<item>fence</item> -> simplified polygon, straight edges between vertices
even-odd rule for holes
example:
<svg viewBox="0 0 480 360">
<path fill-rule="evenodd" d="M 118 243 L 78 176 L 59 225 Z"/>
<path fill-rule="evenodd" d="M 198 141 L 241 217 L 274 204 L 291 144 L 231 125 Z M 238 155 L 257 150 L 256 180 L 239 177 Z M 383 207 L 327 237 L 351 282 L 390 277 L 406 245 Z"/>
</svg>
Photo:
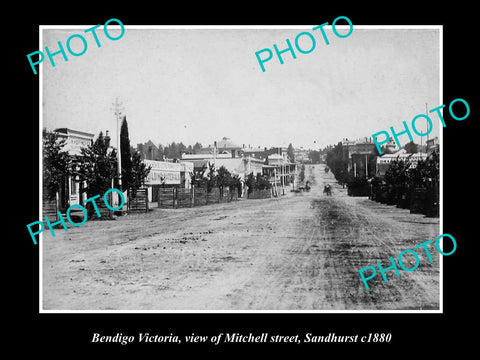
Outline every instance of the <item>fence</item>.
<svg viewBox="0 0 480 360">
<path fill-rule="evenodd" d="M 250 199 L 262 199 L 271 198 L 272 196 L 272 191 L 271 189 L 267 189 L 261 190 L 255 189 L 248 193 L 247 194 L 247 198 Z"/>
<path fill-rule="evenodd" d="M 206 205 L 214 203 L 221 203 L 233 201 L 238 199 L 238 191 L 235 189 L 230 189 L 226 188 L 222 189 L 218 188 L 213 188 L 208 191 L 204 188 L 200 188 L 192 187 L 191 189 L 175 188 L 161 188 L 158 192 L 158 208 L 181 208 Z"/>
<path fill-rule="evenodd" d="M 176 195 L 175 194 L 175 188 L 161 188 L 159 189 L 158 190 L 158 207 L 164 208 L 173 207 L 175 206 Z"/>
<path fill-rule="evenodd" d="M 50 221 L 51 222 L 55 222 L 58 220 L 58 212 L 57 214 L 58 209 L 57 202 L 58 202 L 56 198 L 54 199 L 49 199 L 44 190 L 43 196 L 42 207 L 42 212 L 41 216 L 43 219 L 46 215 Z"/>
<path fill-rule="evenodd" d="M 134 192 L 130 190 L 128 192 L 128 201 L 127 210 L 129 213 L 136 212 L 148 212 L 149 209 L 148 204 L 148 194 L 147 189 L 139 189 Z"/>
<path fill-rule="evenodd" d="M 220 203 L 221 201 L 220 189 L 218 188 L 213 188 L 208 191 L 207 189 L 201 188 L 194 188 L 193 193 L 192 191 L 193 199 L 193 206 L 206 205 L 214 203 Z"/>
<path fill-rule="evenodd" d="M 173 204 L 178 208 L 192 207 L 192 189 L 178 188 L 175 189 L 175 194 L 176 198 L 173 200 L 177 202 Z"/>
<path fill-rule="evenodd" d="M 50 222 L 55 222 L 59 220 L 58 211 L 62 212 L 64 219 L 66 216 L 66 208 L 63 212 L 59 207 L 58 192 L 55 199 L 51 199 L 46 195 L 46 191 L 44 190 L 42 202 L 42 219 L 47 215 Z M 92 202 L 90 202 L 81 205 L 87 209 L 87 219 L 113 219 L 114 211 L 108 208 L 104 202 L 102 197 L 101 201 L 95 201 L 95 207 Z M 137 191 L 137 196 L 132 198 L 129 194 L 128 209 L 130 211 L 148 211 L 148 204 L 146 188 L 141 190 Z M 83 214 L 79 209 L 71 208 L 74 210 L 70 212 L 71 218 L 79 217 L 83 219 Z M 116 207 L 116 204 L 112 197 L 117 195 L 112 192 L 107 195 L 109 204 L 112 206 Z M 98 217 L 97 209 L 100 214 Z"/>
<path fill-rule="evenodd" d="M 98 210 L 99 211 L 101 215 L 100 219 L 106 220 L 107 219 L 113 219 L 113 211 L 107 207 L 105 203 L 103 201 L 99 201 L 97 202 L 96 202 Z M 89 219 L 94 219 L 97 217 L 93 216 L 93 212 L 92 211 L 90 216 L 89 214 Z"/>
</svg>

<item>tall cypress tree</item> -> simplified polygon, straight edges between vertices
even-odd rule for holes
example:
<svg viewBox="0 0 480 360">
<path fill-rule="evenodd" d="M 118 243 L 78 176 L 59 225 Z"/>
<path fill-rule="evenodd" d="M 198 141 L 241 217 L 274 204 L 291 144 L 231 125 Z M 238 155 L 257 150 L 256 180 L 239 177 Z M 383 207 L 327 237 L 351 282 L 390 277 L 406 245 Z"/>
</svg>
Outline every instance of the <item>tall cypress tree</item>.
<svg viewBox="0 0 480 360">
<path fill-rule="evenodd" d="M 295 153 L 293 145 L 290 143 L 288 146 L 287 150 L 287 154 L 289 158 L 290 162 L 295 162 Z"/>
<path fill-rule="evenodd" d="M 132 161 L 130 149 L 130 142 L 129 137 L 128 126 L 126 116 L 124 116 L 122 122 L 120 133 L 120 146 L 121 158 L 122 180 L 122 184 L 123 190 L 129 189 L 132 184 Z"/>
</svg>

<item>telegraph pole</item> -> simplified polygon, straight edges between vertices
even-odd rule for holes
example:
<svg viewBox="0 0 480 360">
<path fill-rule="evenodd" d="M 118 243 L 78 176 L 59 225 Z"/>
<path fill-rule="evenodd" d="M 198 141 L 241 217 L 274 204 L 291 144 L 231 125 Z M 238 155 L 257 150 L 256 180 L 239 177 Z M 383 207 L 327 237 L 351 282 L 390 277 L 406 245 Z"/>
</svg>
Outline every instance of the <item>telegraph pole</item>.
<svg viewBox="0 0 480 360">
<path fill-rule="evenodd" d="M 422 153 L 423 149 L 423 136 L 421 136 L 421 144 L 420 153 Z M 428 106 L 426 102 L 425 104 L 426 110 L 426 115 L 428 119 Z M 429 131 L 428 126 L 429 126 L 427 121 L 427 123 L 427 145 L 428 143 L 428 138 L 429 140 L 428 133 L 428 129 Z M 426 151 L 425 152 L 426 154 Z"/>
<path fill-rule="evenodd" d="M 366 158 L 365 157 L 366 161 L 365 166 L 366 167 L 365 172 L 366 170 L 366 179 L 368 179 L 368 154 L 365 154 Z"/>
<path fill-rule="evenodd" d="M 121 160 L 120 139 L 120 130 L 121 126 L 120 121 L 122 113 L 122 111 L 125 109 L 122 107 L 122 103 L 118 101 L 117 97 L 112 105 L 114 106 L 112 110 L 114 111 L 114 115 L 116 116 L 117 134 L 117 160 L 118 164 L 117 168 L 118 184 L 119 188 L 123 191 L 122 186 L 121 165 Z"/>
<path fill-rule="evenodd" d="M 427 123 L 427 147 L 428 145 L 429 136 L 428 131 L 428 121 Z M 428 118 L 428 107 L 427 103 L 425 103 L 426 107 L 426 115 Z M 427 152 L 426 150 L 425 153 Z"/>
</svg>

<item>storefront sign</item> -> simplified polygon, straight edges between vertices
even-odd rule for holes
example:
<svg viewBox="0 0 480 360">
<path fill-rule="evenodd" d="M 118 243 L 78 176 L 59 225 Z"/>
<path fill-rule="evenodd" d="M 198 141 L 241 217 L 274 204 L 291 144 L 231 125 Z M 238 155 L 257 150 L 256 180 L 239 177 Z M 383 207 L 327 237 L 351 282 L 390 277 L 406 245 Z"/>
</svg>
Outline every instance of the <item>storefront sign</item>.
<svg viewBox="0 0 480 360">
<path fill-rule="evenodd" d="M 146 185 L 161 185 L 165 184 L 167 185 L 180 184 L 180 178 L 181 164 L 177 163 L 164 162 L 160 161 L 148 160 L 143 160 L 143 161 L 147 167 L 151 167 L 150 173 L 148 175 L 145 182 Z"/>
</svg>

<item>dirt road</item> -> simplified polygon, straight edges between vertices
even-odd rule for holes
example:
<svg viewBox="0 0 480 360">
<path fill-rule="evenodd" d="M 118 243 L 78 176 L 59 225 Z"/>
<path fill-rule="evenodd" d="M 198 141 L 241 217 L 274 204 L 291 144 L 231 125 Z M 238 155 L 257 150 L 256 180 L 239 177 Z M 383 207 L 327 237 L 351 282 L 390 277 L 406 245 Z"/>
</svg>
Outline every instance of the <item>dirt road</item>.
<svg viewBox="0 0 480 360">
<path fill-rule="evenodd" d="M 124 216 L 112 221 L 89 221 L 79 228 L 59 229 L 55 238 L 45 231 L 43 238 L 43 309 L 48 310 L 106 310 L 344 310 L 439 309 L 439 255 L 432 250 L 433 264 L 429 263 L 424 252 L 419 251 L 420 265 L 414 272 L 403 272 L 399 278 L 391 271 L 387 273 L 388 283 L 382 280 L 380 274 L 369 283 L 371 290 L 366 290 L 357 270 L 380 261 L 386 268 L 389 256 L 396 258 L 400 252 L 439 235 L 439 221 L 362 198 L 352 198 L 335 182 L 331 173 L 325 174 L 323 165 L 307 166 L 306 177 L 314 183 L 309 193 L 290 193 L 283 197 L 264 200 L 246 200 L 187 209 L 164 210 L 156 208 L 149 213 Z M 324 183 L 333 184 L 333 196 L 325 197 L 322 193 Z"/>
</svg>

